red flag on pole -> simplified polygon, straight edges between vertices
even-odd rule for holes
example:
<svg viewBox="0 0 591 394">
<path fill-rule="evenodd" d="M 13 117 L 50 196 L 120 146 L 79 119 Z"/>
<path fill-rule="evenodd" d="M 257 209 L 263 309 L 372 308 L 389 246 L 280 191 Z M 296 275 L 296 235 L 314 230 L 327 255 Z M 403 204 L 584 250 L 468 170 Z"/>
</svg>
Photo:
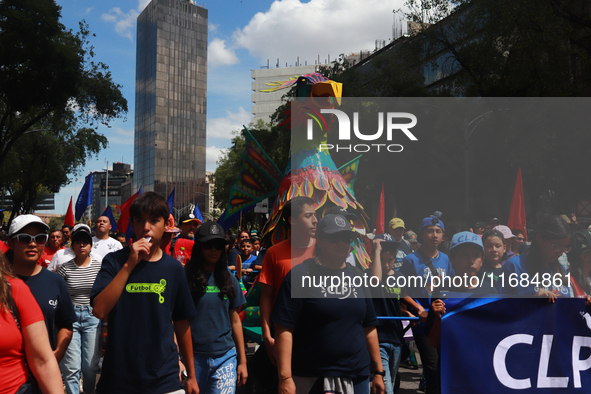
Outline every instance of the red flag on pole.
<svg viewBox="0 0 591 394">
<path fill-rule="evenodd" d="M 521 169 L 520 167 L 518 170 L 511 206 L 509 217 L 507 225 L 510 229 L 517 229 L 522 230 L 527 241 L 526 220 L 523 191 Z"/>
<path fill-rule="evenodd" d="M 69 225 L 72 227 L 74 227 L 75 223 L 73 209 L 72 200 L 72 196 L 70 200 L 70 201 L 65 218 L 64 223 L 64 225 Z"/>
<path fill-rule="evenodd" d="M 123 203 L 120 205 L 120 209 L 121 213 L 118 221 L 117 222 L 117 226 L 120 231 L 125 231 L 128 227 L 130 214 L 129 211 L 130 206 L 141 192 L 141 187 L 140 190 Z"/>
<path fill-rule="evenodd" d="M 382 186 L 378 211 L 376 222 L 376 235 L 384 233 L 385 221 L 385 204 L 384 189 L 383 184 L 382 182 Z"/>
</svg>

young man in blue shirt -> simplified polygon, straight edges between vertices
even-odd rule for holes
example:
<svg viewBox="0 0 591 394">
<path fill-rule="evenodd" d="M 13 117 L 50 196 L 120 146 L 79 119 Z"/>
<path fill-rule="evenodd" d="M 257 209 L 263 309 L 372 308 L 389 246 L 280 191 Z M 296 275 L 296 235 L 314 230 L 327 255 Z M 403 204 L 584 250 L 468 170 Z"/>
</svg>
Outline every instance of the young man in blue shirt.
<svg viewBox="0 0 591 394">
<path fill-rule="evenodd" d="M 426 394 L 439 392 L 437 367 L 438 357 L 437 349 L 430 345 L 428 337 L 423 330 L 427 315 L 424 308 L 430 308 L 430 299 L 433 289 L 430 289 L 431 277 L 447 275 L 452 277 L 454 273 L 450 260 L 447 255 L 438 251 L 438 246 L 442 241 L 445 228 L 443 223 L 437 216 L 431 216 L 423 219 L 419 228 L 419 235 L 422 244 L 418 250 L 406 256 L 399 273 L 407 278 L 413 278 L 422 279 L 422 283 L 418 280 L 415 287 L 407 287 L 406 294 L 417 299 L 419 305 L 413 305 L 421 320 L 421 324 L 412 328 L 414 337 L 420 354 L 426 381 Z"/>
<path fill-rule="evenodd" d="M 184 393 L 179 378 L 179 358 L 175 336 L 187 370 L 187 393 L 198 394 L 193 358 L 192 341 L 189 320 L 196 314 L 182 265 L 168 254 L 163 253 L 159 246 L 169 215 L 169 206 L 164 198 L 152 192 L 148 192 L 139 196 L 130 207 L 130 219 L 137 239 L 130 246 L 105 256 L 91 293 L 91 301 L 94 315 L 101 319 L 108 320 L 108 335 L 102 372 L 97 388 L 97 393 L 149 393 L 153 394 Z"/>
</svg>

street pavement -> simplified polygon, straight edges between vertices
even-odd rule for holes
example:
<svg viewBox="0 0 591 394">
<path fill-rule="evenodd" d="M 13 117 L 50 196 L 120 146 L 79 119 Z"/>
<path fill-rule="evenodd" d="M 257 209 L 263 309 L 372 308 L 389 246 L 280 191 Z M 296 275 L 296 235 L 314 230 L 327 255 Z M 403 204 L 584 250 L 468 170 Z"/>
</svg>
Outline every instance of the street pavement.
<svg viewBox="0 0 591 394">
<path fill-rule="evenodd" d="M 422 375 L 422 368 L 420 365 L 418 370 L 414 370 L 408 369 L 401 367 L 398 372 L 400 374 L 401 382 L 400 387 L 396 394 L 407 394 L 424 393 L 418 390 L 419 382 Z"/>
</svg>

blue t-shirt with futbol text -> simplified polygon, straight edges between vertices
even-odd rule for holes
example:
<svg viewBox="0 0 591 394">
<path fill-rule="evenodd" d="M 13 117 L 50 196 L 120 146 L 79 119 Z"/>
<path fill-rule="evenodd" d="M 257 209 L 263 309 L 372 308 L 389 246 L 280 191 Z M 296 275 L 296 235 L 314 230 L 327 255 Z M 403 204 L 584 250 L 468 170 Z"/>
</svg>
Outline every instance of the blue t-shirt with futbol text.
<svg viewBox="0 0 591 394">
<path fill-rule="evenodd" d="M 309 260 L 292 268 L 283 280 L 272 311 L 271 321 L 293 329 L 292 372 L 293 376 L 311 377 L 334 376 L 351 378 L 355 382 L 368 377 L 370 373 L 370 360 L 364 328 L 378 325 L 370 292 L 363 287 L 342 285 L 336 289 L 318 282 L 321 277 L 332 276 L 353 278 L 357 275 L 348 263 L 343 269 L 331 269 L 315 264 L 313 258 Z M 302 279 L 306 276 L 315 276 L 317 286 L 310 285 Z"/>
<path fill-rule="evenodd" d="M 173 321 L 189 320 L 196 314 L 182 264 L 164 252 L 161 259 L 155 262 L 141 261 L 134 268 L 115 306 L 108 316 L 108 334 L 101 377 L 97 386 L 97 393 L 144 393 L 159 394 L 171 392 L 181 389 L 181 383 L 179 379 L 179 354 L 174 339 L 174 330 Z M 129 257 L 130 249 L 128 247 L 106 255 L 91 292 L 91 304 L 99 293 L 106 288 L 121 269 Z"/>
<path fill-rule="evenodd" d="M 27 276 L 17 276 L 27 284 L 40 307 L 43 313 L 52 349 L 55 350 L 57 343 L 57 332 L 63 328 L 71 328 L 73 323 L 77 321 L 77 317 L 64 279 L 59 275 L 44 268 L 36 275 L 25 277 Z"/>
<path fill-rule="evenodd" d="M 220 291 L 215 281 L 213 273 L 209 275 L 206 292 L 200 299 L 194 300 L 197 313 L 191 320 L 191 330 L 193 342 L 193 353 L 201 355 L 207 355 L 214 356 L 224 354 L 235 346 L 232 335 L 232 329 L 229 310 L 238 308 L 246 302 L 244 295 L 238 282 L 234 275 L 227 273 L 231 278 L 234 287 L 235 295 L 233 301 L 226 297 L 220 298 Z"/>
</svg>

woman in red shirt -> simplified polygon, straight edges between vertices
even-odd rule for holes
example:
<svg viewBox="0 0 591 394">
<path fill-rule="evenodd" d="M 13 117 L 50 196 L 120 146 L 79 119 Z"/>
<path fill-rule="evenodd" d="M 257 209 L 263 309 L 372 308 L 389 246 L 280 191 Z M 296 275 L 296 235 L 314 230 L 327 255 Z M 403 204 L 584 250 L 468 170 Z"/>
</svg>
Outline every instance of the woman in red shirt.
<svg viewBox="0 0 591 394">
<path fill-rule="evenodd" d="M 61 377 L 57 361 L 50 346 L 47 332 L 42 312 L 26 284 L 8 272 L 5 257 L 0 252 L 0 324 L 2 335 L 0 335 L 0 394 L 14 394 L 23 384 L 28 383 L 29 373 L 27 363 L 43 393 L 64 393 Z M 20 325 L 17 325 L 17 318 Z"/>
</svg>

